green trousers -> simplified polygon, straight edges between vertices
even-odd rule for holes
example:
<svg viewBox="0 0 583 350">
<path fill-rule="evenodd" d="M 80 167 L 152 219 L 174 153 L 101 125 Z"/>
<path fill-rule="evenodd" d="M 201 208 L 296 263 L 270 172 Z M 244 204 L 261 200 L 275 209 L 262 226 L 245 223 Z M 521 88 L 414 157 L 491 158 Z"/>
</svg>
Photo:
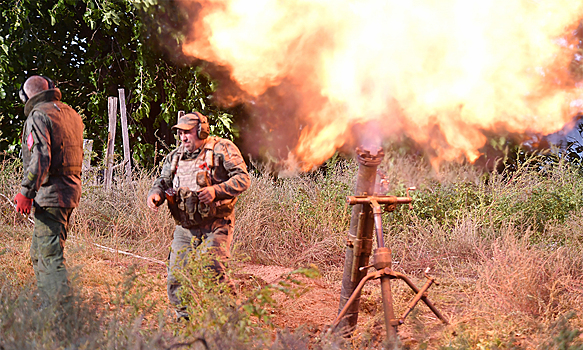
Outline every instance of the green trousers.
<svg viewBox="0 0 583 350">
<path fill-rule="evenodd" d="M 64 255 L 64 244 L 67 237 L 67 233 L 69 226 L 69 221 L 73 208 L 47 207 L 43 207 L 35 206 L 34 218 L 35 224 L 30 251 L 31 258 L 37 281 L 37 287 L 41 296 L 44 301 L 51 301 L 63 298 L 67 296 L 69 292 L 69 286 Z"/>
<path fill-rule="evenodd" d="M 175 229 L 169 257 L 169 263 L 167 281 L 167 291 L 169 300 L 177 309 L 181 309 L 181 301 L 178 296 L 177 293 L 181 286 L 173 275 L 173 271 L 181 268 L 185 264 L 189 254 L 192 252 L 192 247 L 197 247 L 202 244 L 201 252 L 210 252 L 215 256 L 224 260 L 230 258 L 230 248 L 234 226 L 231 217 L 227 219 L 217 219 L 209 223 L 196 228 L 186 229 L 179 225 Z M 217 273 L 220 282 L 227 282 L 223 273 L 225 267 L 219 260 L 213 259 L 211 268 Z"/>
</svg>

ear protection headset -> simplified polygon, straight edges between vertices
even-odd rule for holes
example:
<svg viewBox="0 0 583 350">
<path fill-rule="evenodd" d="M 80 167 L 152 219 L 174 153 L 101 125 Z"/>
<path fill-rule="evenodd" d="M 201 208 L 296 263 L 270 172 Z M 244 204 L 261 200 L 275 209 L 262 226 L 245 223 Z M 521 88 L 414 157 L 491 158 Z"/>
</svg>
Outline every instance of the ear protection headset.
<svg viewBox="0 0 583 350">
<path fill-rule="evenodd" d="M 19 96 L 21 100 L 25 103 L 29 100 L 29 98 L 26 94 L 24 90 L 24 84 L 23 82 L 19 91 Z M 54 89 L 55 87 L 55 85 L 53 81 L 49 78 L 41 75 L 41 77 L 45 79 L 47 81 L 48 85 L 48 89 Z"/>
<path fill-rule="evenodd" d="M 195 111 L 191 112 L 196 115 L 198 118 L 197 135 L 199 139 L 203 140 L 207 138 L 209 136 L 210 132 L 210 125 L 209 125 L 207 117 L 200 113 Z"/>
</svg>

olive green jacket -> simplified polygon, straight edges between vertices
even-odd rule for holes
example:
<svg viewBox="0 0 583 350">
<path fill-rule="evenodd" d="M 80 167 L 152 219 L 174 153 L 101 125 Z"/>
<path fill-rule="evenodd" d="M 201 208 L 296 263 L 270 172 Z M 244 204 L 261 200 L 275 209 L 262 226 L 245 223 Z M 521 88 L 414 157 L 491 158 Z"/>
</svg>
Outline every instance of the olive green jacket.
<svg viewBox="0 0 583 350">
<path fill-rule="evenodd" d="M 24 109 L 26 119 L 22 136 L 22 153 L 24 176 L 21 186 L 21 192 L 25 197 L 34 199 L 36 204 L 43 207 L 52 207 L 73 208 L 78 206 L 81 194 L 81 169 L 83 157 L 83 130 L 84 126 L 81 117 L 71 107 L 61 102 L 61 93 L 59 89 L 55 88 L 38 93 L 28 100 Z"/>
</svg>

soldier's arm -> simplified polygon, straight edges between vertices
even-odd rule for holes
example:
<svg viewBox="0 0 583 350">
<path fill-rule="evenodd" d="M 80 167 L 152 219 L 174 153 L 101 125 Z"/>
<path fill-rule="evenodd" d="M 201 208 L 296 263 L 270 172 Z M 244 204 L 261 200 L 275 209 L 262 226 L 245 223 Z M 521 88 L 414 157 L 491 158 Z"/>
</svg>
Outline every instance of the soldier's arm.
<svg viewBox="0 0 583 350">
<path fill-rule="evenodd" d="M 226 181 L 213 185 L 217 199 L 234 198 L 249 188 L 251 181 L 246 165 L 238 148 L 230 140 L 223 140 L 215 146 L 215 154 L 220 158 L 222 165 L 226 171 L 228 179 Z"/>
<path fill-rule="evenodd" d="M 160 203 L 161 205 L 165 199 L 165 195 L 164 193 L 168 188 L 172 186 L 172 178 L 173 178 L 171 166 L 172 158 L 176 151 L 173 151 L 165 158 L 161 172 L 160 176 L 155 180 L 149 192 L 148 193 L 148 197 L 156 192 L 160 196 L 162 200 Z"/>
<path fill-rule="evenodd" d="M 36 194 L 48 175 L 51 162 L 51 143 L 49 129 L 50 121 L 47 117 L 40 113 L 33 111 L 29 116 L 25 125 L 25 129 L 23 137 L 23 153 L 25 146 L 30 153 L 30 159 L 27 164 L 23 164 L 24 176 L 21 186 L 21 193 L 28 198 L 35 198 Z"/>
</svg>

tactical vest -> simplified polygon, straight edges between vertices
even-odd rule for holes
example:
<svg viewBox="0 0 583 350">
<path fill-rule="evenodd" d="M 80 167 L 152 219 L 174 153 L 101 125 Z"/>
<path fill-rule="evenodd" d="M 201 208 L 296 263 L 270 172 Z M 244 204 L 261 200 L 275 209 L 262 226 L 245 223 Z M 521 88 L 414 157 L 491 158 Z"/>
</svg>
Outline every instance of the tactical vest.
<svg viewBox="0 0 583 350">
<path fill-rule="evenodd" d="M 212 185 L 210 177 L 214 167 L 214 155 L 213 148 L 217 141 L 213 138 L 209 138 L 198 156 L 193 159 L 179 159 L 173 181 L 173 188 L 179 188 L 184 187 L 194 192 L 196 192 L 203 187 Z"/>
<path fill-rule="evenodd" d="M 203 147 L 199 155 L 193 159 L 178 159 L 173 180 L 173 188 L 177 189 L 176 194 L 176 205 L 177 209 L 173 215 L 178 224 L 186 228 L 190 228 L 209 221 L 214 218 L 225 217 L 231 214 L 233 210 L 236 198 L 216 201 L 208 205 L 199 201 L 197 196 L 197 192 L 204 187 L 213 185 L 213 176 L 216 165 L 215 160 L 214 147 L 218 140 L 213 137 L 209 137 Z M 177 153 L 177 157 L 181 156 Z"/>
<path fill-rule="evenodd" d="M 81 175 L 83 156 L 83 124 L 81 119 L 69 106 L 57 101 L 43 102 L 36 106 L 31 113 L 38 111 L 48 116 L 52 121 L 50 133 L 51 151 L 51 165 L 48 171 L 50 175 Z"/>
</svg>

